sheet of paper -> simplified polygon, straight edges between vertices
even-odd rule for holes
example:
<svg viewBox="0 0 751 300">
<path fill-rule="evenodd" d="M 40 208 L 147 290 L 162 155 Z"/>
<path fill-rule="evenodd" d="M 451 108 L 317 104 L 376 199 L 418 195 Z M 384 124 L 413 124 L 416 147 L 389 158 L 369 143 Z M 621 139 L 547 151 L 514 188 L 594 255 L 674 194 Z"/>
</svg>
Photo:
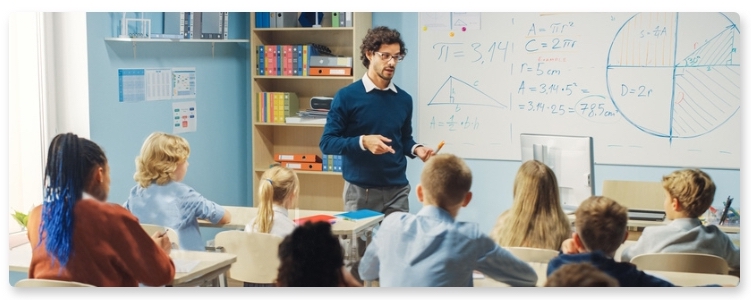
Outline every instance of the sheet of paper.
<svg viewBox="0 0 751 300">
<path fill-rule="evenodd" d="M 197 129 L 197 112 L 196 105 L 195 101 L 188 101 L 186 102 L 172 102 L 172 108 L 173 134 L 183 133 L 188 132 L 195 132 Z"/>
<path fill-rule="evenodd" d="M 173 259 L 173 262 L 175 266 L 175 272 L 182 273 L 186 273 L 191 271 L 201 262 L 197 260 L 177 259 Z"/>
</svg>

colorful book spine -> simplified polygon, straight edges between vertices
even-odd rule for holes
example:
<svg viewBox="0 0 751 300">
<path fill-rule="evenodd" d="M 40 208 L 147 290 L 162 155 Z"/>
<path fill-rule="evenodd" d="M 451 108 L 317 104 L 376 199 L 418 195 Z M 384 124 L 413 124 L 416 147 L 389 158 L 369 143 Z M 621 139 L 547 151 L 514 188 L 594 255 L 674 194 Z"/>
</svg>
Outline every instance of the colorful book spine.
<svg viewBox="0 0 751 300">
<path fill-rule="evenodd" d="M 293 46 L 291 45 L 284 45 L 284 48 L 287 55 L 284 62 L 285 62 L 285 70 L 284 75 L 288 76 L 292 76 L 293 74 Z"/>
<path fill-rule="evenodd" d="M 260 76 L 266 75 L 266 68 L 265 61 L 266 57 L 265 50 L 265 46 L 261 45 L 260 45 L 258 46 L 257 47 L 257 58 L 258 62 L 257 69 L 257 75 L 262 75 Z"/>
<path fill-rule="evenodd" d="M 303 71 L 302 46 L 303 45 L 296 45 L 297 51 L 297 56 L 298 54 L 297 61 L 297 65 L 296 67 L 298 77 L 303 75 L 302 69 Z"/>
<path fill-rule="evenodd" d="M 309 74 L 308 64 L 309 54 L 309 49 L 310 45 L 308 44 L 304 44 L 306 45 L 302 45 L 302 59 L 303 63 L 302 70 L 302 76 L 308 76 Z"/>
<path fill-rule="evenodd" d="M 322 171 L 327 172 L 329 171 L 328 162 L 327 163 L 328 157 L 330 155 L 323 154 L 322 157 Z"/>
</svg>

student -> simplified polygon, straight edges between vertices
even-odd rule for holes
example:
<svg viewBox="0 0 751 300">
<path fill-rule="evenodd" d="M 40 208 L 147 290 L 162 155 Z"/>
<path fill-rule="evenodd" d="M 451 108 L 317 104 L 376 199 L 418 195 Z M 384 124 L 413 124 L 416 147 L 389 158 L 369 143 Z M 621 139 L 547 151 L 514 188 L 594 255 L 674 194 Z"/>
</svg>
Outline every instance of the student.
<svg viewBox="0 0 751 300">
<path fill-rule="evenodd" d="M 358 287 L 363 286 L 344 267 L 344 258 L 342 248 L 337 237 L 332 234 L 331 225 L 327 222 L 308 222 L 294 229 L 292 233 L 286 236 L 279 246 L 279 254 L 280 264 L 276 281 L 276 285 L 282 287 Z"/>
<path fill-rule="evenodd" d="M 140 154 L 136 159 L 136 171 L 134 178 L 138 184 L 131 189 L 130 194 L 124 206 L 140 219 L 140 223 L 160 225 L 174 229 L 178 234 L 179 248 L 183 250 L 206 251 L 199 229 L 197 218 L 206 219 L 215 224 L 225 224 L 230 222 L 231 217 L 230 213 L 216 203 L 205 198 L 191 187 L 181 182 L 184 178 L 187 172 L 190 149 L 187 140 L 179 136 L 160 132 L 155 132 L 149 135 L 142 146 Z"/>
<path fill-rule="evenodd" d="M 616 279 L 601 271 L 589 263 L 572 263 L 563 265 L 549 276 L 546 279 L 545 287 L 619 287 L 618 282 Z"/>
<path fill-rule="evenodd" d="M 262 174 L 260 181 L 258 195 L 259 203 L 257 216 L 252 219 L 245 227 L 245 232 L 255 232 L 268 233 L 282 237 L 284 237 L 293 231 L 295 227 L 294 222 L 289 218 L 288 209 L 297 207 L 299 191 L 299 180 L 295 172 L 290 169 L 279 166 L 274 166 Z"/>
<path fill-rule="evenodd" d="M 385 217 L 360 263 L 359 276 L 364 280 L 374 280 L 379 278 L 380 286 L 386 287 L 399 286 L 473 286 L 472 277 L 473 270 L 477 270 L 489 277 L 513 286 L 535 286 L 537 279 L 536 272 L 525 262 L 518 259 L 506 250 L 500 247 L 486 235 L 479 231 L 478 225 L 474 223 L 454 221 L 460 209 L 468 205 L 472 197 L 470 190 L 472 179 L 471 171 L 461 158 L 450 154 L 438 154 L 427 160 L 421 175 L 421 182 L 416 186 L 417 197 L 425 206 L 415 215 L 402 212 L 395 212 Z"/>
<path fill-rule="evenodd" d="M 33 249 L 28 278 L 34 278 L 73 281 L 99 286 L 124 287 L 136 287 L 140 283 L 151 286 L 161 286 L 171 283 L 175 274 L 175 267 L 168 254 L 170 250 L 170 239 L 157 233 L 150 237 L 141 227 L 136 217 L 119 205 L 106 203 L 110 185 L 109 167 L 105 154 L 96 143 L 71 133 L 58 134 L 52 141 L 49 147 L 45 173 L 44 202 L 30 211 L 28 222 L 28 237 Z"/>
<path fill-rule="evenodd" d="M 558 250 L 563 241 L 572 235 L 570 222 L 561 207 L 558 184 L 554 172 L 544 163 L 534 160 L 530 160 L 523 163 L 516 174 L 513 191 L 514 200 L 511 209 L 504 212 L 498 217 L 496 224 L 490 234 L 491 238 L 502 247 L 525 247 Z"/>
<path fill-rule="evenodd" d="M 728 236 L 714 225 L 704 226 L 699 218 L 712 204 L 716 188 L 711 178 L 704 172 L 698 169 L 681 169 L 662 177 L 662 183 L 665 193 L 664 207 L 667 219 L 674 221 L 664 226 L 654 226 L 646 227 L 636 243 L 624 249 L 621 256 L 621 261 L 629 261 L 637 255 L 648 253 L 701 253 L 723 257 L 731 268 L 740 268 L 740 249 L 736 247 Z"/>
<path fill-rule="evenodd" d="M 626 262 L 617 262 L 612 258 L 618 247 L 627 239 L 627 209 L 610 198 L 599 196 L 592 196 L 582 202 L 576 210 L 575 231 L 570 239 L 565 240 L 561 248 L 562 254 L 549 261 L 547 272 L 548 276 L 564 265 L 574 263 L 589 263 L 616 279 L 621 287 L 670 287 L 675 285 L 669 282 L 647 274 L 637 269 L 633 264 Z"/>
</svg>

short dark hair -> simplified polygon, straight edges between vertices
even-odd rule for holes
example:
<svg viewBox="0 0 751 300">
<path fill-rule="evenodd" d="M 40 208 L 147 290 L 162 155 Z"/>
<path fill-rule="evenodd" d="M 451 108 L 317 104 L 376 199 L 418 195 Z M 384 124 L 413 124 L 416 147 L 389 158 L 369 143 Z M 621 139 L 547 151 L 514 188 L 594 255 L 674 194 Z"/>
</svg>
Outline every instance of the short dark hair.
<svg viewBox="0 0 751 300">
<path fill-rule="evenodd" d="M 370 61 L 367 57 L 366 53 L 371 52 L 378 51 L 383 44 L 388 45 L 398 43 L 400 47 L 400 54 L 405 55 L 407 54 L 407 50 L 403 41 L 400 36 L 400 34 L 397 30 L 382 26 L 369 29 L 364 38 L 360 47 L 361 53 L 361 58 L 363 65 L 367 68 L 369 68 Z"/>
<path fill-rule="evenodd" d="M 546 280 L 545 287 L 618 287 L 619 283 L 616 279 L 589 263 L 568 263 L 570 264 L 565 264 L 552 273 Z"/>
<path fill-rule="evenodd" d="M 280 264 L 276 281 L 276 286 L 287 287 L 334 287 L 339 286 L 344 282 L 341 270 L 344 258 L 342 248 L 337 237 L 332 234 L 331 225 L 327 222 L 308 222 L 294 229 L 292 233 L 285 237 L 279 246 L 278 256 L 280 260 Z"/>
</svg>

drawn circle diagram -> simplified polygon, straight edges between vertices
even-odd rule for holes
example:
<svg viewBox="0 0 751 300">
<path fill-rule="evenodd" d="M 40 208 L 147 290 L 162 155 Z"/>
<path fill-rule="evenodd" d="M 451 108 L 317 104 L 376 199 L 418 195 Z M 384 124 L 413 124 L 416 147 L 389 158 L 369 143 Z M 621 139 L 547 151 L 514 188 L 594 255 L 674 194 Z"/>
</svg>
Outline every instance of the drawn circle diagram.
<svg viewBox="0 0 751 300">
<path fill-rule="evenodd" d="M 624 118 L 640 130 L 651 135 L 668 138 L 692 138 L 706 134 L 721 126 L 739 111 L 741 99 L 740 32 L 735 23 L 724 14 L 688 13 L 639 13 L 629 18 L 618 31 L 608 52 L 606 78 L 610 99 Z"/>
</svg>

